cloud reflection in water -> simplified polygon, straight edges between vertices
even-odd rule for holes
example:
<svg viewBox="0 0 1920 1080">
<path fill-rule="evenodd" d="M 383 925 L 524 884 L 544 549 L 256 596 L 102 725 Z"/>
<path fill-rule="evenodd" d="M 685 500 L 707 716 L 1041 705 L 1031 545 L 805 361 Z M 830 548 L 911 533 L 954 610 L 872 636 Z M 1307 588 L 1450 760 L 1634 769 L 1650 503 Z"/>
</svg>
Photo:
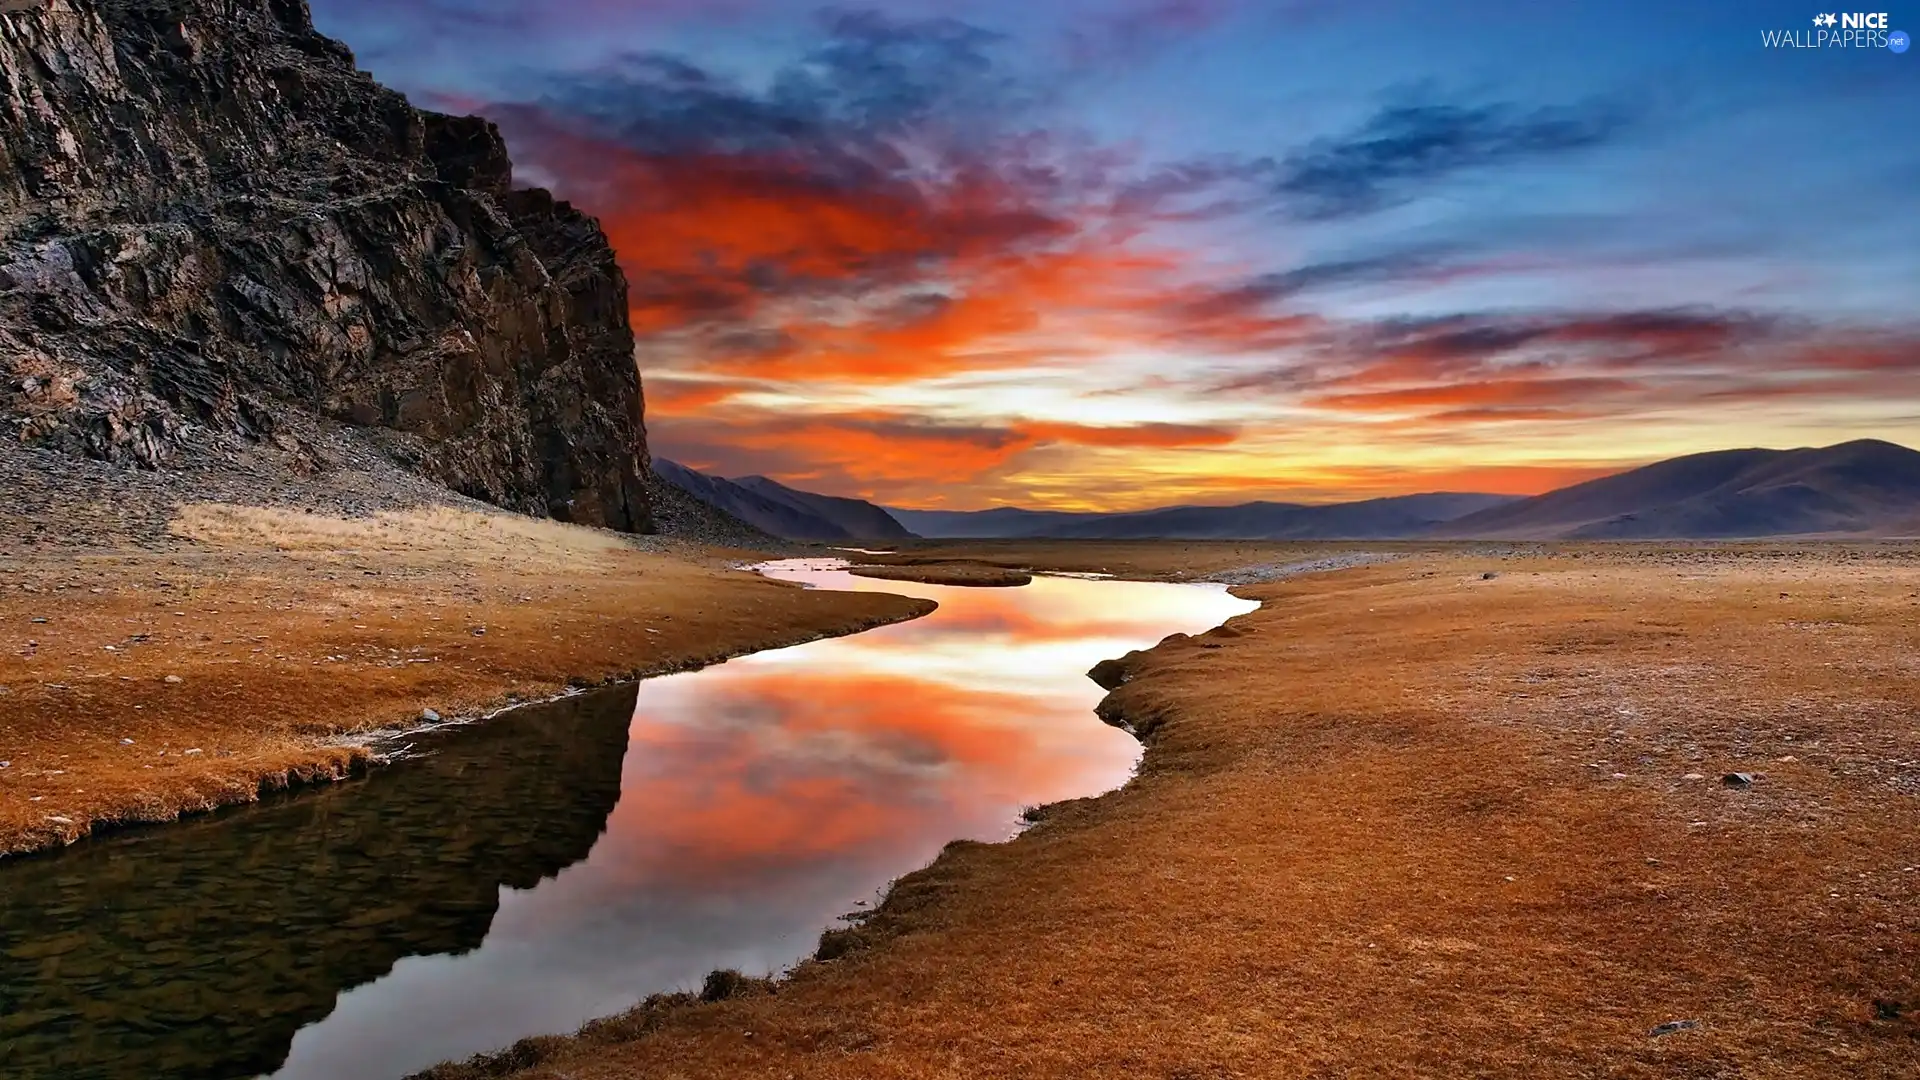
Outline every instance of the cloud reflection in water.
<svg viewBox="0 0 1920 1080">
<path fill-rule="evenodd" d="M 941 607 L 929 617 L 848 637 L 763 653 L 640 685 L 618 802 L 589 858 L 530 890 L 503 889 L 499 913 L 483 946 L 469 954 L 406 958 L 386 977 L 343 994 L 332 1017 L 299 1033 L 281 1078 L 391 1075 L 506 1044 L 523 1035 L 568 1030 L 659 990 L 691 988 L 712 968 L 775 971 L 806 955 L 830 921 L 958 838 L 997 840 L 1011 835 L 1023 806 L 1104 792 L 1124 782 L 1138 757 L 1137 743 L 1093 716 L 1102 691 L 1083 675 L 1092 664 L 1179 632 L 1199 632 L 1254 606 L 1213 587 L 1041 578 L 1022 588 L 971 589 L 864 579 L 814 564 L 771 565 L 769 574 L 826 588 L 905 593 L 935 599 Z"/>
</svg>

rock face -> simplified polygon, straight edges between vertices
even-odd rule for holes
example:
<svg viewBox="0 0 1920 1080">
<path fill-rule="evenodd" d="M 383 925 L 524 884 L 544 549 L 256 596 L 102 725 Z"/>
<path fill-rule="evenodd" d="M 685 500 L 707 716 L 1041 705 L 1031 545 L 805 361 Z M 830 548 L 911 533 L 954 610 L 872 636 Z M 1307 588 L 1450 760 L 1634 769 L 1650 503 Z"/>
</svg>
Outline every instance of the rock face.
<svg viewBox="0 0 1920 1080">
<path fill-rule="evenodd" d="M 305 0 L 54 0 L 37 10 L 0 12 L 0 438 L 155 470 L 238 447 L 267 445 L 296 474 L 332 467 L 302 432 L 346 426 L 399 464 L 463 494 L 522 512 L 638 532 L 650 529 L 642 392 L 633 357 L 625 282 L 597 222 L 541 190 L 514 190 L 505 145 L 491 123 L 419 111 L 357 69 L 346 47 L 313 31 Z"/>
</svg>

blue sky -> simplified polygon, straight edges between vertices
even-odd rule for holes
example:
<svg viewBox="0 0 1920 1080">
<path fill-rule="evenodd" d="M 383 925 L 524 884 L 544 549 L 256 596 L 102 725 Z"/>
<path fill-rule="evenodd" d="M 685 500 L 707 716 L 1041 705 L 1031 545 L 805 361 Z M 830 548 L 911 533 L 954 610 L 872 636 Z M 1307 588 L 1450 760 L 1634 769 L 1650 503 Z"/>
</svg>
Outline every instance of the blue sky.
<svg viewBox="0 0 1920 1080">
<path fill-rule="evenodd" d="M 316 24 L 354 46 L 364 66 L 426 107 L 480 112 L 502 124 L 522 178 L 550 185 L 606 222 L 633 288 L 655 452 L 723 473 L 762 472 L 815 488 L 923 505 L 1121 506 L 1276 495 L 1311 499 L 1447 487 L 1526 491 L 1669 454 L 1737 445 L 1799 445 L 1868 436 L 1920 442 L 1920 204 L 1920 57 L 1880 48 L 1766 49 L 1763 30 L 1812 31 L 1817 8 L 1781 3 L 1243 3 L 1221 0 L 819 6 L 755 0 L 560 0 L 539 6 L 469 0 L 315 0 Z"/>
</svg>

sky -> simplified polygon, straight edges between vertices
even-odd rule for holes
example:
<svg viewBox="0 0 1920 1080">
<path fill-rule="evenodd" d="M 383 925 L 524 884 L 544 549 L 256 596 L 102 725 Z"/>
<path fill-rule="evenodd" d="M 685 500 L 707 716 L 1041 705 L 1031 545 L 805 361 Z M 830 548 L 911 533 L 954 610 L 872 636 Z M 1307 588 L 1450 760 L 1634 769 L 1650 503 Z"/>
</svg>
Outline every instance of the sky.
<svg viewBox="0 0 1920 1080">
<path fill-rule="evenodd" d="M 1126 509 L 1261 498 L 1321 502 L 1439 490 L 1532 493 L 1677 454 L 1732 447 L 1821 445 L 1869 436 L 1920 446 L 1920 54 L 1883 48 L 1887 34 L 1822 46 L 1819 8 L 1798 3 L 1619 0 L 1546 4 L 1489 0 L 994 0 L 831 7 L 761 0 L 312 0 L 317 26 L 352 45 L 362 66 L 424 108 L 488 116 L 506 135 L 518 183 L 545 185 L 602 221 L 628 280 L 652 453 L 722 476 L 764 474 L 798 487 L 918 508 Z M 1920 29 L 1918 9 L 1887 12 L 1889 30 Z M 1806 47 L 1768 47 L 1785 30 Z"/>
</svg>

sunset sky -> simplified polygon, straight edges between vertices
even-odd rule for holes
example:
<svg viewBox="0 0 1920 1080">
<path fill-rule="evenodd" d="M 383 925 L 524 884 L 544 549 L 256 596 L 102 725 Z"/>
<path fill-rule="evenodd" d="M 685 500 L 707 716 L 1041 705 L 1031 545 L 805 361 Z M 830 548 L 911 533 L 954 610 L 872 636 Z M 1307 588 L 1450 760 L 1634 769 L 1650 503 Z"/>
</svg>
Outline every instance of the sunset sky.
<svg viewBox="0 0 1920 1080">
<path fill-rule="evenodd" d="M 1387 0 L 1003 0 L 837 7 L 749 0 L 313 0 L 317 24 L 354 47 L 362 65 L 424 107 L 486 115 L 505 131 L 521 182 L 545 184 L 603 220 L 630 283 L 653 453 L 720 475 L 763 473 L 797 486 L 911 507 L 1112 509 L 1267 498 L 1321 501 L 1436 489 L 1529 493 L 1673 454 L 1734 446 L 1801 446 L 1869 436 L 1920 445 L 1920 54 L 1876 48 L 1765 49 L 1763 30 L 1811 30 L 1815 7 L 1777 2 L 1448 3 Z M 1917 10 L 1890 12 L 1894 29 L 1920 30 Z"/>
</svg>

